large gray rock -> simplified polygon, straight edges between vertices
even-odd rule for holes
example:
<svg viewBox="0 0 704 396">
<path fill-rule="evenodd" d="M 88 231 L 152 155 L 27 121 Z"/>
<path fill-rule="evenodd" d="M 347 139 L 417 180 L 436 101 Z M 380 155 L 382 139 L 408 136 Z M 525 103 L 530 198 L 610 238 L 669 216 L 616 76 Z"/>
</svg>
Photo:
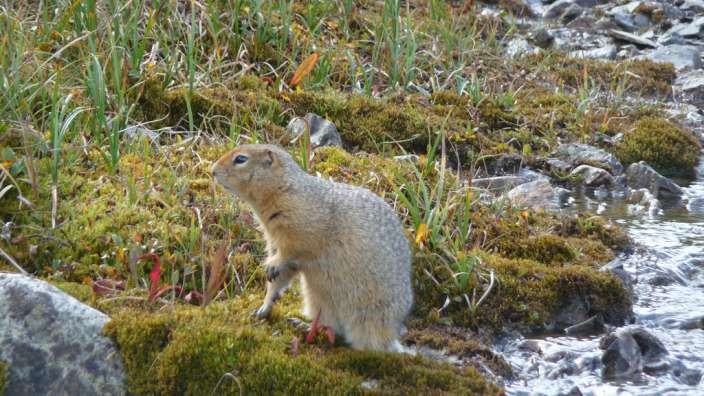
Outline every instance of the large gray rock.
<svg viewBox="0 0 704 396">
<path fill-rule="evenodd" d="M 697 47 L 689 45 L 669 45 L 671 46 L 660 47 L 645 55 L 646 58 L 656 62 L 667 63 L 672 63 L 678 71 L 685 69 L 695 69 L 703 67 L 700 57 L 700 52 Z"/>
<path fill-rule="evenodd" d="M 682 73 L 679 74 L 674 85 L 685 94 L 692 103 L 699 104 L 704 103 L 704 70 L 695 70 Z"/>
<path fill-rule="evenodd" d="M 615 175 L 619 174 L 623 171 L 623 167 L 619 160 L 613 155 L 603 150 L 593 146 L 585 144 L 562 144 L 553 152 L 552 156 L 567 162 L 574 166 L 585 165 L 590 165 L 604 169 Z"/>
<path fill-rule="evenodd" d="M 569 196 L 569 191 L 562 188 L 552 186 L 548 180 L 542 179 L 520 185 L 509 191 L 506 196 L 514 206 L 532 208 L 537 210 L 542 209 L 550 211 L 557 211 L 563 207 Z"/>
<path fill-rule="evenodd" d="M 661 175 L 651 167 L 644 161 L 631 164 L 626 171 L 626 179 L 628 187 L 635 189 L 646 189 L 652 193 L 657 198 L 680 198 L 683 194 L 682 189 L 673 181 Z"/>
<path fill-rule="evenodd" d="M 658 47 L 658 44 L 651 40 L 642 36 L 614 29 L 610 29 L 608 32 L 610 36 L 618 40 L 630 42 L 637 45 L 651 47 L 655 48 Z"/>
<path fill-rule="evenodd" d="M 313 148 L 324 146 L 342 146 L 342 139 L 335 125 L 324 118 L 312 113 L 307 113 L 304 118 L 298 117 L 293 118 L 287 125 L 287 131 L 297 137 L 301 136 L 305 133 L 307 125 L 310 128 L 310 141 Z"/>
<path fill-rule="evenodd" d="M 605 350 L 601 359 L 604 366 L 602 373 L 604 377 L 610 379 L 617 378 L 621 379 L 630 378 L 642 371 L 644 367 L 648 365 L 653 366 L 657 364 L 660 359 L 668 353 L 663 343 L 654 336 L 642 328 L 621 328 L 612 333 L 605 336 L 600 340 L 600 348 Z"/>
<path fill-rule="evenodd" d="M 18 274 L 0 273 L 0 361 L 8 362 L 9 376 L 6 391 L 6 396 L 21 395 L 120 395 L 126 393 L 125 380 L 120 354 L 110 339 L 102 335 L 102 330 L 109 317 L 77 300 L 45 282 Z"/>
<path fill-rule="evenodd" d="M 580 165 L 571 172 L 570 176 L 575 177 L 580 179 L 582 184 L 591 187 L 598 187 L 604 185 L 610 185 L 614 183 L 614 180 L 611 174 L 607 171 L 603 169 L 588 165 Z"/>
</svg>

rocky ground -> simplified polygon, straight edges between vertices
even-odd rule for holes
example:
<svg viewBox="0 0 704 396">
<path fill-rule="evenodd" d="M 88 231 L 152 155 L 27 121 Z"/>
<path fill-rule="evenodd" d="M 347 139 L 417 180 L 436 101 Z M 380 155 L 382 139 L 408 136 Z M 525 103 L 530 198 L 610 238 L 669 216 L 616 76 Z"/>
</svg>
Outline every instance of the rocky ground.
<svg viewBox="0 0 704 396">
<path fill-rule="evenodd" d="M 18 43 L 2 53 L 5 96 L 0 103 L 2 254 L 0 281 L 0 324 L 11 331 L 0 334 L 0 388 L 10 395 L 72 389 L 87 394 L 313 393 L 395 393 L 500 394 L 517 373 L 489 347 L 500 338 L 561 332 L 596 335 L 633 319 L 631 279 L 617 266 L 603 266 L 634 245 L 617 225 L 598 215 L 604 210 L 597 201 L 592 212 L 570 212 L 580 190 L 624 200 L 635 216 L 657 216 L 666 206 L 701 211 L 702 199 L 685 195 L 678 182 L 692 180 L 701 150 L 704 92 L 701 50 L 704 45 L 704 5 L 696 1 L 611 3 L 561 0 L 552 3 L 503 1 L 496 4 L 444 2 L 319 2 L 267 5 L 251 2 L 215 6 L 178 2 L 160 7 L 140 3 L 135 11 L 71 8 L 43 15 L 30 5 L 3 10 L 4 43 Z M 232 146 L 251 141 L 282 143 L 308 172 L 367 187 L 386 199 L 399 212 L 414 248 L 413 278 L 416 302 L 403 343 L 419 352 L 414 356 L 350 351 L 341 340 L 330 350 L 322 338 L 308 346 L 288 318 L 301 318 L 298 292 L 294 287 L 278 305 L 270 322 L 251 318 L 263 295 L 262 241 L 247 207 L 215 188 L 208 173 L 212 162 Z M 645 330 L 621 330 L 603 337 L 604 381 L 656 364 L 662 349 Z M 114 39 L 126 50 L 113 57 Z M 314 53 L 313 69 L 301 68 Z M 54 377 L 51 384 L 33 378 Z M 689 372 L 691 383 L 702 373 Z"/>
</svg>

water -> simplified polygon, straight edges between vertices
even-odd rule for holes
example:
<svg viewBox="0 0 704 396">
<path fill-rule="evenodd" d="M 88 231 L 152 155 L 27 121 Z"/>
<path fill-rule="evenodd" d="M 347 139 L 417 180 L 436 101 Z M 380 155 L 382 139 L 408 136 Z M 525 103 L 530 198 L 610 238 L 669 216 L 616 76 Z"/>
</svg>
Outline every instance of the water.
<svg viewBox="0 0 704 396">
<path fill-rule="evenodd" d="M 704 370 L 704 330 L 701 325 L 704 315 L 704 201 L 704 157 L 699 166 L 697 179 L 684 188 L 686 197 L 691 201 L 688 208 L 665 205 L 661 214 L 649 215 L 647 209 L 641 213 L 634 213 L 634 208 L 622 200 L 611 198 L 599 199 L 591 192 L 577 198 L 574 205 L 575 210 L 588 209 L 597 210 L 623 227 L 637 244 L 643 247 L 630 255 L 623 255 L 617 259 L 634 279 L 634 305 L 635 323 L 626 327 L 641 327 L 657 337 L 667 348 L 668 354 L 663 360 L 663 371 L 642 373 L 626 381 L 609 381 L 601 378 L 601 350 L 598 342 L 604 334 L 581 338 L 561 336 L 516 340 L 497 349 L 514 367 L 520 379 L 506 384 L 507 393 L 515 395 L 541 395 L 576 394 L 576 386 L 583 395 L 704 395 L 704 380 L 700 375 Z"/>
</svg>

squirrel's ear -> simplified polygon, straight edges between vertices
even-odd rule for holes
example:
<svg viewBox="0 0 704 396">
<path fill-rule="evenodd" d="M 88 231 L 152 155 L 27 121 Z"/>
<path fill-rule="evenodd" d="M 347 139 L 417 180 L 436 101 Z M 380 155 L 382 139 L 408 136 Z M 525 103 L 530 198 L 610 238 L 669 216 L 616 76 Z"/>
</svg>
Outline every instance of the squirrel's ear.
<svg viewBox="0 0 704 396">
<path fill-rule="evenodd" d="M 275 162 L 275 156 L 272 150 L 268 149 L 266 149 L 266 151 L 267 157 L 265 161 L 265 165 L 270 166 Z"/>
</svg>

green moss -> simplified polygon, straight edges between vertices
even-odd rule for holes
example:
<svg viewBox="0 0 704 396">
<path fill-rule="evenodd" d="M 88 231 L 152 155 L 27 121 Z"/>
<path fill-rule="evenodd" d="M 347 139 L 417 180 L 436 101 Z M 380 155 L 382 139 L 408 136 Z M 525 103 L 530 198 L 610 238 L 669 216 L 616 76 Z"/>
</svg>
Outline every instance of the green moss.
<svg viewBox="0 0 704 396">
<path fill-rule="evenodd" d="M 577 89 L 590 87 L 597 87 L 611 92 L 620 93 L 627 92 L 635 94 L 658 96 L 671 96 L 671 86 L 676 76 L 675 68 L 670 64 L 658 63 L 647 60 L 638 60 L 622 62 L 609 62 L 597 60 L 577 59 L 564 54 L 543 52 L 539 54 L 530 55 L 521 59 L 519 67 L 523 69 L 528 68 L 539 68 L 541 72 L 540 79 L 564 86 Z"/>
<path fill-rule="evenodd" d="M 404 104 L 390 103 L 357 95 L 345 96 L 330 94 L 319 94 L 306 91 L 299 91 L 281 96 L 287 103 L 294 113 L 301 116 L 309 112 L 313 112 L 325 117 L 335 124 L 338 130 L 345 141 L 362 150 L 373 152 L 380 152 L 385 145 L 393 149 L 397 145 L 413 151 L 421 152 L 425 150 L 428 142 L 428 136 L 439 128 L 442 122 L 439 116 L 427 114 L 410 105 Z"/>
<path fill-rule="evenodd" d="M 458 288 L 452 272 L 445 269 L 446 264 L 431 256 L 418 257 L 414 265 L 415 275 L 414 287 L 420 296 L 417 300 L 415 311 L 418 316 L 450 325 L 475 327 L 498 332 L 508 329 L 516 329 L 529 332 L 542 332 L 548 329 L 556 331 L 554 321 L 570 301 L 580 301 L 589 307 L 588 315 L 601 315 L 608 322 L 621 325 L 630 312 L 631 304 L 628 293 L 619 280 L 608 273 L 596 271 L 591 267 L 579 265 L 560 266 L 546 265 L 527 259 L 510 259 L 477 251 L 475 253 L 483 264 L 482 271 L 494 271 L 497 279 L 495 286 L 481 306 L 475 309 L 469 308 L 462 294 L 472 295 L 472 290 L 477 289 L 478 293 L 487 287 L 486 275 L 481 282 L 475 271 L 465 290 Z M 441 313 L 438 308 L 443 306 L 447 296 L 452 300 Z M 435 281 L 430 281 L 426 273 L 433 273 Z"/>
<path fill-rule="evenodd" d="M 361 352 L 340 347 L 327 351 L 300 343 L 297 356 L 290 353 L 290 342 L 295 335 L 282 318 L 276 316 L 271 324 L 253 321 L 249 314 L 257 302 L 247 298 L 238 298 L 231 302 L 214 304 L 205 309 L 184 307 L 176 307 L 169 313 L 146 314 L 132 311 L 119 312 L 107 325 L 104 332 L 115 340 L 122 354 L 129 380 L 129 391 L 134 394 L 189 394 L 242 392 L 246 394 L 347 394 L 392 392 L 399 393 L 418 391 L 434 393 L 463 394 L 469 390 L 484 394 L 500 394 L 500 389 L 488 383 L 473 369 L 458 369 L 448 365 L 400 354 Z M 365 389 L 362 384 L 370 380 L 378 381 L 373 389 Z"/>
<path fill-rule="evenodd" d="M 0 362 L 0 395 L 4 395 L 5 393 L 5 389 L 7 385 L 7 379 L 8 375 L 7 368 L 7 364 L 1 361 Z"/>
<path fill-rule="evenodd" d="M 94 305 L 94 294 L 91 286 L 84 284 L 74 282 L 56 281 L 51 281 L 50 283 L 58 288 L 62 291 L 68 294 L 82 302 L 90 305 Z"/>
<path fill-rule="evenodd" d="M 626 132 L 622 140 L 616 147 L 616 154 L 625 165 L 640 161 L 645 161 L 664 176 L 691 176 L 694 172 L 694 168 L 698 161 L 701 145 L 695 136 L 663 118 L 647 117 L 636 122 L 632 130 Z"/>
<path fill-rule="evenodd" d="M 499 244 L 498 249 L 506 256 L 512 258 L 522 258 L 534 260 L 546 264 L 560 265 L 571 262 L 576 256 L 576 254 L 564 238 L 548 234 L 516 240 L 504 240 Z"/>
</svg>

